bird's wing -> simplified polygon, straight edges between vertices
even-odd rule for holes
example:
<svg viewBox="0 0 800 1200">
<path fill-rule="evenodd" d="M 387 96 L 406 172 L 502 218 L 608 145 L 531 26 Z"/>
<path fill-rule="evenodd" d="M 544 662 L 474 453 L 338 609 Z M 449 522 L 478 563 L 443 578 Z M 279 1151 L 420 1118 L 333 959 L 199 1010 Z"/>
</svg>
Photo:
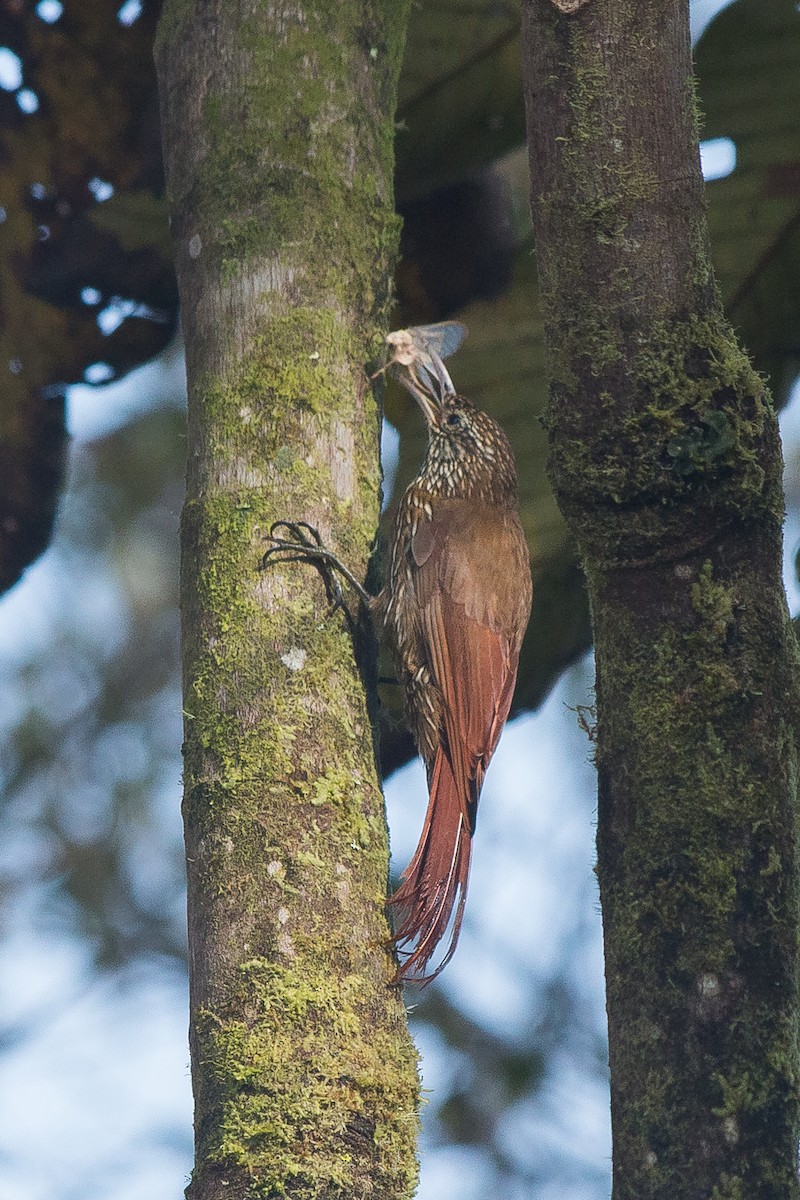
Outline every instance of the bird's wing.
<svg viewBox="0 0 800 1200">
<path fill-rule="evenodd" d="M 517 671 L 520 646 L 529 614 L 531 596 L 528 553 L 520 523 L 513 513 L 460 501 L 439 501 L 430 520 L 419 524 L 412 539 L 411 552 L 415 566 L 414 585 L 431 673 L 443 698 L 446 743 L 469 831 L 474 828 L 475 808 L 485 772 L 509 712 Z"/>
<path fill-rule="evenodd" d="M 435 977 L 455 951 L 466 899 L 473 832 L 483 775 L 496 746 L 509 711 L 517 670 L 520 646 L 530 610 L 531 592 L 528 552 L 518 518 L 504 511 L 490 510 L 485 513 L 463 502 L 438 500 L 430 520 L 417 523 L 411 541 L 413 587 L 430 674 L 443 699 L 443 736 L 429 767 L 429 803 L 419 844 L 392 899 L 400 914 L 393 940 L 399 944 L 416 943 L 394 979 L 413 978 L 423 983 Z M 428 974 L 428 966 L 455 913 L 447 949 L 436 969 Z"/>
</svg>

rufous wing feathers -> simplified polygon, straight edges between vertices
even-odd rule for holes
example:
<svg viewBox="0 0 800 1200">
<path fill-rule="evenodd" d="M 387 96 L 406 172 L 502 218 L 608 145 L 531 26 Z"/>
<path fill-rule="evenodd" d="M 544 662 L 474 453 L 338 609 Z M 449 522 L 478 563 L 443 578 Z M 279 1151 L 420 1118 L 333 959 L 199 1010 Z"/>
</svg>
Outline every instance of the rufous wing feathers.
<svg viewBox="0 0 800 1200">
<path fill-rule="evenodd" d="M 412 546 L 416 557 L 415 586 L 429 668 L 443 699 L 444 727 L 433 763 L 429 763 L 429 801 L 419 845 L 391 901 L 400 914 L 393 941 L 415 946 L 398 971 L 395 981 L 407 978 L 426 983 L 435 978 L 453 954 L 461 926 L 467 889 L 472 837 L 483 778 L 508 716 L 516 678 L 520 645 L 530 606 L 530 592 L 517 597 L 506 594 L 496 560 L 481 554 L 480 518 L 459 504 L 439 505 L 440 516 L 421 529 L 418 546 Z M 506 554 L 528 557 L 520 523 L 504 514 L 500 518 L 507 543 Z M 426 968 L 456 911 L 446 952 L 436 969 L 428 975 Z M 490 512 L 494 536 L 497 547 L 498 515 Z"/>
<path fill-rule="evenodd" d="M 454 952 L 461 926 L 468 885 L 472 831 L 465 820 L 458 788 L 446 753 L 441 747 L 437 753 L 429 784 L 430 792 L 425 822 L 416 852 L 402 876 L 401 884 L 390 900 L 399 913 L 393 941 L 400 944 L 414 942 L 414 948 L 399 968 L 393 983 L 411 977 L 416 982 L 429 983 L 439 974 Z M 449 925 L 455 908 L 455 917 L 447 949 L 435 970 L 428 974 L 427 966 Z"/>
</svg>

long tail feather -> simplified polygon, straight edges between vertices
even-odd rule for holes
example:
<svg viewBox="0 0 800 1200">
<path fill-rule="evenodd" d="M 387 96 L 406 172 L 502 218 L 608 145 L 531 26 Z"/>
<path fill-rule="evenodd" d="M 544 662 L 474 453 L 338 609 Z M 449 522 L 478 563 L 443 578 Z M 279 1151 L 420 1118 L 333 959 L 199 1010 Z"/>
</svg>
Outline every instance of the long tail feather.
<svg viewBox="0 0 800 1200">
<path fill-rule="evenodd" d="M 429 801 L 421 837 L 413 858 L 403 873 L 400 886 L 388 902 L 397 906 L 400 915 L 393 940 L 395 944 L 416 943 L 400 967 L 393 982 L 411 979 L 415 982 L 428 983 L 438 975 L 454 953 L 460 931 L 467 891 L 471 851 L 471 831 L 466 822 L 451 764 L 445 751 L 440 747 L 436 756 L 429 786 Z M 450 923 L 455 908 L 455 913 L 449 942 L 444 957 L 434 971 L 427 973 L 426 969 Z"/>
</svg>

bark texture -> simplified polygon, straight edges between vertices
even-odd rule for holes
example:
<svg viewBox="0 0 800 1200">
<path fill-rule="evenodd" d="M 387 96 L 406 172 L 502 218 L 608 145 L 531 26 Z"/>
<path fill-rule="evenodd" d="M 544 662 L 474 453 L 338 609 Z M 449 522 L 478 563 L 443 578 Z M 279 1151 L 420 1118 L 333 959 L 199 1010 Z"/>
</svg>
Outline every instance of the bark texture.
<svg viewBox="0 0 800 1200">
<path fill-rule="evenodd" d="M 615 1199 L 730 1200 L 797 1197 L 798 1077 L 797 653 L 781 583 L 781 454 L 772 402 L 723 317 L 709 262 L 685 0 L 593 0 L 572 15 L 557 12 L 551 0 L 525 0 L 523 35 L 534 221 L 550 367 L 550 469 L 560 505 L 577 537 L 588 579 L 597 657 L 598 866 L 604 924 L 611 1069 Z"/>
<path fill-rule="evenodd" d="M 196 1164 L 190 1197 L 406 1197 L 415 1186 L 416 1064 L 399 996 L 386 986 L 393 969 L 386 939 L 387 835 L 368 706 L 375 650 L 364 629 L 355 640 L 342 613 L 327 620 L 327 598 L 316 570 L 296 563 L 258 572 L 271 521 L 285 516 L 308 519 L 349 563 L 366 574 L 379 501 L 379 415 L 364 370 L 386 325 L 388 288 L 398 232 L 392 203 L 393 119 L 407 5 L 353 0 L 266 4 L 220 0 L 168 0 L 156 43 L 166 163 L 186 342 L 189 392 L 188 491 L 183 524 L 182 610 L 186 724 L 184 809 L 188 862 L 192 1064 L 196 1105 Z"/>
</svg>

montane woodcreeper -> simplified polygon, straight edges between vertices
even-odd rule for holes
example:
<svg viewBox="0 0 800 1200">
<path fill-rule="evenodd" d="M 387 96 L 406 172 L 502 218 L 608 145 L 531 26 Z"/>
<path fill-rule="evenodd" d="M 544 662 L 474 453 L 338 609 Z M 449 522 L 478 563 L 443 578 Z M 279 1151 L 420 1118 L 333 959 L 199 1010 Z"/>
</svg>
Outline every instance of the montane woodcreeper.
<svg viewBox="0 0 800 1200">
<path fill-rule="evenodd" d="M 304 523 L 279 522 L 273 529 L 271 554 L 314 559 L 342 572 L 387 632 L 404 693 L 407 719 L 427 768 L 429 799 L 423 830 L 415 853 L 390 901 L 399 911 L 393 942 L 409 951 L 395 978 L 426 982 L 437 976 L 454 952 L 463 917 L 477 807 L 484 776 L 509 713 L 517 672 L 520 648 L 530 613 L 532 590 L 529 555 L 518 513 L 517 472 L 508 439 L 498 423 L 457 394 L 442 359 L 459 346 L 466 330 L 454 321 L 390 333 L 391 369 L 420 406 L 427 423 L 428 445 L 421 471 L 406 490 L 398 508 L 388 559 L 387 581 L 378 596 L 371 597 Z M 427 967 L 450 926 L 447 949 L 434 970 Z M 277 526 L 283 524 L 295 540 L 274 537 Z"/>
</svg>

